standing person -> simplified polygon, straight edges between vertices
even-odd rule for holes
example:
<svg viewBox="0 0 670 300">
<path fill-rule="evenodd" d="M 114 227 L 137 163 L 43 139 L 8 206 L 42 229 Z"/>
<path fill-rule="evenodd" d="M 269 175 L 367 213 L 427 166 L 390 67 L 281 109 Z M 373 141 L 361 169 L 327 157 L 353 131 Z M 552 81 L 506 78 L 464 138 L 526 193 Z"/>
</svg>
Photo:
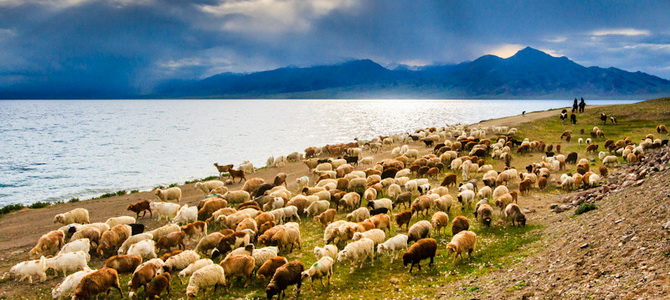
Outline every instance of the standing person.
<svg viewBox="0 0 670 300">
<path fill-rule="evenodd" d="M 574 100 L 572 110 L 573 113 L 577 111 L 578 111 L 578 102 L 577 98 L 574 98 Z"/>
<path fill-rule="evenodd" d="M 584 112 L 585 105 L 586 107 L 585 101 L 583 97 L 581 97 L 581 102 L 579 104 L 579 112 L 582 113 Z M 576 99 L 575 100 L 576 102 Z"/>
<path fill-rule="evenodd" d="M 576 115 L 575 113 L 571 113 L 570 118 L 572 124 L 576 124 Z"/>
</svg>

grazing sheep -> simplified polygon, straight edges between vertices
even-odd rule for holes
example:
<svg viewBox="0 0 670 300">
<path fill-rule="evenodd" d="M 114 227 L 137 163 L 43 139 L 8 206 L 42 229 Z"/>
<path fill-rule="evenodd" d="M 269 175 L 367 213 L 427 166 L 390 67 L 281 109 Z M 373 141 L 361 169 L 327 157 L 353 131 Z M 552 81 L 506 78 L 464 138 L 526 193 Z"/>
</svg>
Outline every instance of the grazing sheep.
<svg viewBox="0 0 670 300">
<path fill-rule="evenodd" d="M 317 259 L 319 259 L 323 257 L 330 257 L 334 259 L 336 259 L 338 253 L 338 249 L 336 245 L 328 244 L 330 245 L 325 245 L 323 248 L 319 247 L 315 247 L 313 251 Z"/>
<path fill-rule="evenodd" d="M 396 223 L 401 230 L 404 224 L 407 229 L 409 226 L 410 221 L 413 214 L 411 210 L 406 210 L 398 213 L 394 215 L 394 216 Z"/>
<path fill-rule="evenodd" d="M 181 283 L 183 278 L 189 276 L 198 270 L 203 268 L 204 267 L 209 265 L 213 265 L 213 261 L 211 259 L 205 258 L 204 259 L 200 259 L 190 264 L 185 268 L 179 272 L 178 277 Z"/>
<path fill-rule="evenodd" d="M 470 229 L 469 228 L 469 221 L 466 217 L 462 216 L 458 216 L 453 219 L 452 224 L 452 235 L 455 235 L 462 231 Z"/>
<path fill-rule="evenodd" d="M 422 238 L 412 245 L 404 255 L 403 253 L 403 262 L 404 266 L 411 264 L 409 272 L 411 274 L 414 264 L 421 270 L 420 261 L 424 259 L 430 258 L 429 267 L 433 265 L 434 256 L 436 255 L 437 245 L 437 241 L 431 238 Z"/>
<path fill-rule="evenodd" d="M 184 240 L 186 236 L 185 232 L 181 231 L 171 232 L 159 238 L 156 244 L 156 248 L 159 252 L 163 249 L 169 252 L 172 247 L 177 247 L 180 249 L 185 249 L 185 244 Z"/>
<path fill-rule="evenodd" d="M 147 288 L 147 284 L 157 275 L 162 268 L 164 261 L 158 258 L 154 258 L 139 265 L 132 275 L 131 281 L 129 283 L 130 293 L 129 291 L 129 296 L 131 299 L 135 297 L 139 288 L 144 287 L 146 294 Z"/>
<path fill-rule="evenodd" d="M 355 266 L 360 262 L 359 268 L 362 268 L 364 263 L 366 259 L 370 258 L 371 262 L 371 266 L 374 262 L 374 241 L 368 238 L 362 238 L 362 239 L 351 243 L 346 246 L 343 250 L 338 253 L 337 260 L 338 262 L 342 263 L 346 261 L 350 261 L 350 273 L 353 273 Z"/>
<path fill-rule="evenodd" d="M 385 213 L 381 213 L 381 214 L 374 215 L 369 219 L 368 219 L 374 226 L 374 227 L 378 229 L 391 231 L 391 224 L 390 217 L 389 215 Z"/>
<path fill-rule="evenodd" d="M 323 228 L 324 228 L 329 224 L 333 222 L 336 214 L 337 213 L 336 209 L 331 208 L 314 217 L 314 221 L 317 222 L 317 221 L 321 223 Z"/>
<path fill-rule="evenodd" d="M 120 224 L 123 225 L 133 224 L 136 223 L 136 219 L 134 217 L 128 216 L 122 216 L 118 217 L 113 217 L 106 220 L 105 222 L 110 228 Z"/>
<path fill-rule="evenodd" d="M 225 188 L 225 183 L 219 180 L 210 180 L 208 181 L 195 183 L 194 188 L 200 190 L 206 195 L 210 194 L 212 190 L 214 190 L 218 188 Z"/>
<path fill-rule="evenodd" d="M 279 249 L 283 251 L 288 251 L 288 253 L 292 252 L 296 244 L 300 249 L 301 247 L 300 229 L 296 226 L 286 226 L 286 225 L 271 237 L 271 241 L 273 245 L 278 245 Z M 288 248 L 290 245 L 290 249 Z"/>
<path fill-rule="evenodd" d="M 235 191 L 230 191 L 223 196 L 224 199 L 228 201 L 228 203 L 235 204 L 237 204 L 245 202 L 250 200 L 251 198 L 250 193 L 246 191 L 242 190 L 239 190 Z"/>
<path fill-rule="evenodd" d="M 316 216 L 329 209 L 330 203 L 329 201 L 325 200 L 320 200 L 310 204 L 304 211 L 307 216 Z"/>
<path fill-rule="evenodd" d="M 63 213 L 55 215 L 53 222 L 63 224 L 61 225 L 66 225 L 74 223 L 85 224 L 90 223 L 89 218 L 89 213 L 87 209 L 81 208 L 74 208 L 76 209 Z"/>
<path fill-rule="evenodd" d="M 385 208 L 390 212 L 392 211 L 393 203 L 390 199 L 384 198 L 382 199 L 376 200 L 372 200 L 368 202 L 367 207 L 374 209 Z"/>
<path fill-rule="evenodd" d="M 260 267 L 257 272 L 257 278 L 261 280 L 265 280 L 267 278 L 272 278 L 278 268 L 288 263 L 287 258 L 279 256 L 274 256 L 264 261 Z"/>
<path fill-rule="evenodd" d="M 100 238 L 100 241 L 97 249 L 97 253 L 101 256 L 105 257 L 110 256 L 117 251 L 117 250 L 123 243 L 127 239 L 131 236 L 132 230 L 130 226 L 126 225 L 117 225 L 109 230 L 104 232 Z"/>
<path fill-rule="evenodd" d="M 384 231 L 383 231 L 379 229 L 373 229 L 363 232 L 355 232 L 351 240 L 353 241 L 357 241 L 363 238 L 368 238 L 372 240 L 375 244 L 376 245 L 384 242 L 384 241 L 386 237 Z"/>
<path fill-rule="evenodd" d="M 175 224 L 168 224 L 153 230 L 148 233 L 151 233 L 154 241 L 157 241 L 162 237 L 170 233 L 180 231 L 181 229 L 179 225 Z"/>
<path fill-rule="evenodd" d="M 164 217 L 169 220 L 173 218 L 177 213 L 180 207 L 179 204 L 174 203 L 162 202 L 151 202 L 150 204 L 151 210 L 156 211 L 159 215 L 159 220 L 163 219 L 163 217 Z"/>
<path fill-rule="evenodd" d="M 214 291 L 220 285 L 226 285 L 226 278 L 223 267 L 219 265 L 215 264 L 211 264 L 203 267 L 198 270 L 194 272 L 189 280 L 186 290 L 186 296 L 189 298 L 194 298 L 201 290 L 204 291 L 209 287 L 214 286 Z"/>
<path fill-rule="evenodd" d="M 461 192 L 459 192 L 457 197 L 458 201 L 462 204 L 463 211 L 466 207 L 470 209 L 471 205 L 475 198 L 475 192 L 471 190 L 465 190 Z"/>
<path fill-rule="evenodd" d="M 360 207 L 347 215 L 346 220 L 350 222 L 359 222 L 364 220 L 370 218 L 370 213 L 368 209 L 364 207 Z"/>
<path fill-rule="evenodd" d="M 232 285 L 233 278 L 238 277 L 246 277 L 245 288 L 251 283 L 252 277 L 252 273 L 255 268 L 255 260 L 252 256 L 244 255 L 237 255 L 235 256 L 227 256 L 220 264 L 223 268 L 227 278 L 228 284 Z"/>
<path fill-rule="evenodd" d="M 397 235 L 389 239 L 383 243 L 377 245 L 377 254 L 383 254 L 383 252 L 388 252 L 391 257 L 391 262 L 392 264 L 396 257 L 396 252 L 399 250 L 407 249 L 408 245 L 408 241 L 409 237 L 404 234 L 397 234 Z"/>
<path fill-rule="evenodd" d="M 181 231 L 184 232 L 187 238 L 190 239 L 194 237 L 206 236 L 207 234 L 207 227 L 208 229 L 207 223 L 206 223 L 202 221 L 195 221 L 195 222 L 182 226 L 181 227 Z"/>
<path fill-rule="evenodd" d="M 449 217 L 445 212 L 439 211 L 438 210 L 431 218 L 431 224 L 438 234 L 440 233 L 440 229 L 444 228 L 448 228 L 449 222 Z"/>
<path fill-rule="evenodd" d="M 167 290 L 168 294 L 170 293 L 170 280 L 171 276 L 170 273 L 162 273 L 153 278 L 148 284 L 145 291 L 146 297 L 148 299 L 154 299 L 158 298 L 164 290 Z"/>
<path fill-rule="evenodd" d="M 184 224 L 192 222 L 197 221 L 198 217 L 198 208 L 195 206 L 189 206 L 185 203 L 179 210 L 176 215 L 172 220 L 175 223 L 180 224 Z"/>
<path fill-rule="evenodd" d="M 607 165 L 614 164 L 614 165 L 618 164 L 618 159 L 616 156 L 610 155 L 611 156 L 607 156 L 602 159 L 602 163 L 605 165 Z"/>
<path fill-rule="evenodd" d="M 472 253 L 474 250 L 476 243 L 476 235 L 474 232 L 465 230 L 458 233 L 454 235 L 450 243 L 447 244 L 447 251 L 450 253 L 455 253 L 454 260 L 454 264 L 458 257 L 462 255 L 463 252 L 467 251 L 470 258 L 472 258 Z"/>
<path fill-rule="evenodd" d="M 492 199 L 496 199 L 501 196 L 505 194 L 509 193 L 509 189 L 506 186 L 502 185 L 495 188 L 492 194 Z"/>
<path fill-rule="evenodd" d="M 440 198 L 433 200 L 433 205 L 437 210 L 445 212 L 449 212 L 453 202 L 453 198 L 451 195 L 447 194 L 445 195 L 440 197 Z"/>
<path fill-rule="evenodd" d="M 155 242 L 151 239 L 145 239 L 133 244 L 128 248 L 127 253 L 130 255 L 135 255 L 139 256 L 143 258 L 155 258 L 157 257 L 155 249 Z"/>
<path fill-rule="evenodd" d="M 34 258 L 42 256 L 48 256 L 56 254 L 64 245 L 64 233 L 59 230 L 55 230 L 43 235 L 42 235 L 38 241 L 37 245 L 29 251 L 29 257 Z"/>
<path fill-rule="evenodd" d="M 72 241 L 64 245 L 58 253 L 59 254 L 75 252 L 79 251 L 83 251 L 87 253 L 90 252 L 90 245 L 91 247 L 90 240 L 87 238 L 82 238 L 84 239 L 80 239 Z"/>
<path fill-rule="evenodd" d="M 197 213 L 197 219 L 202 220 L 207 220 L 210 216 L 214 216 L 216 212 L 218 212 L 223 209 L 227 208 L 228 201 L 218 197 L 213 197 L 203 201 L 201 206 Z"/>
<path fill-rule="evenodd" d="M 430 237 L 430 233 L 432 229 L 432 226 L 429 221 L 423 220 L 416 223 L 410 227 L 407 234 L 409 238 L 408 240 L 409 242 L 414 241 L 418 241 L 418 240 L 423 238 Z"/>
<path fill-rule="evenodd" d="M 135 255 L 117 255 L 109 258 L 105 261 L 104 268 L 110 268 L 116 270 L 119 274 L 128 273 L 133 273 L 139 265 L 143 262 L 142 257 Z"/>
<path fill-rule="evenodd" d="M 296 284 L 297 288 L 296 297 L 298 297 L 300 293 L 300 289 L 302 282 L 302 273 L 304 269 L 302 262 L 298 260 L 294 260 L 277 268 L 270 282 L 266 288 L 266 296 L 268 300 L 272 299 L 276 294 L 280 300 L 282 296 L 285 296 L 285 290 L 290 285 Z"/>
<path fill-rule="evenodd" d="M 119 281 L 118 273 L 114 269 L 104 268 L 86 275 L 82 278 L 74 293 L 73 300 L 84 299 L 89 299 L 93 296 L 105 292 L 109 293 L 110 288 L 115 287 L 119 292 L 122 299 L 123 297 Z"/>
<path fill-rule="evenodd" d="M 492 219 L 493 213 L 493 209 L 489 204 L 484 201 L 481 201 L 484 203 L 478 203 L 475 210 L 474 214 L 475 218 L 479 219 L 486 227 L 490 227 Z"/>
<path fill-rule="evenodd" d="M 303 281 L 311 277 L 312 286 L 314 279 L 320 279 L 322 286 L 325 287 L 322 281 L 323 277 L 327 277 L 328 286 L 330 286 L 330 279 L 333 273 L 333 269 L 334 259 L 330 257 L 326 256 L 321 258 L 315 263 L 307 270 L 301 273 L 301 280 Z"/>
<path fill-rule="evenodd" d="M 519 224 L 521 226 L 525 226 L 526 222 L 526 218 L 524 214 L 522 213 L 520 208 L 517 204 L 511 203 L 506 206 L 504 213 L 505 213 L 505 218 L 512 223 L 512 226 L 515 226 L 515 222 Z"/>
<path fill-rule="evenodd" d="M 140 218 L 139 214 L 143 212 L 142 218 L 143 216 L 144 218 L 148 210 L 150 214 L 150 218 L 152 218 L 152 212 L 150 204 L 152 202 L 148 200 L 144 200 L 133 204 L 129 204 L 127 207 L 127 210 L 134 212 L 137 214 L 136 218 Z"/>
<path fill-rule="evenodd" d="M 10 269 L 10 273 L 14 275 L 14 277 L 20 277 L 19 282 L 27 278 L 30 284 L 32 284 L 32 276 L 38 276 L 41 282 L 45 281 L 47 278 L 46 272 L 47 268 L 47 259 L 43 256 L 38 260 L 34 260 L 21 262 L 15 265 Z"/>
<path fill-rule="evenodd" d="M 63 277 L 67 277 L 67 271 L 73 271 L 86 270 L 90 269 L 88 266 L 88 261 L 90 260 L 90 256 L 88 252 L 80 251 L 72 252 L 60 254 L 54 257 L 47 259 L 46 262 L 47 269 L 53 269 L 57 275 L 59 271 L 63 271 Z"/>
<path fill-rule="evenodd" d="M 60 283 L 52 289 L 52 295 L 53 299 L 69 298 L 74 293 L 75 289 L 79 284 L 83 278 L 85 276 L 95 271 L 96 270 L 82 270 L 69 275 Z"/>
<path fill-rule="evenodd" d="M 162 202 L 177 200 L 175 201 L 180 202 L 182 197 L 182 192 L 180 188 L 178 187 L 170 187 L 172 188 L 164 189 L 156 189 L 154 193 L 160 199 L 158 200 L 164 201 Z"/>
</svg>

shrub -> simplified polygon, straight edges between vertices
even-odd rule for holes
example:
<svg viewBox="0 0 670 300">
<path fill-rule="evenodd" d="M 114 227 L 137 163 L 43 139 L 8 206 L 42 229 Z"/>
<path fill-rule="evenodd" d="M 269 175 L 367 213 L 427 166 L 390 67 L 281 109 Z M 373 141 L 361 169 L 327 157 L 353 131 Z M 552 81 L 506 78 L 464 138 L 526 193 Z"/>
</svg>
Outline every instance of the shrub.
<svg viewBox="0 0 670 300">
<path fill-rule="evenodd" d="M 132 194 L 137 193 L 140 191 L 136 189 L 134 190 L 132 190 L 128 193 Z"/>
<path fill-rule="evenodd" d="M 50 203 L 46 202 L 35 202 L 29 206 L 29 208 L 34 209 L 43 208 L 51 205 Z"/>
<path fill-rule="evenodd" d="M 595 204 L 593 203 L 581 203 L 577 208 L 574 213 L 575 215 L 579 215 L 589 211 L 593 210 L 597 208 Z"/>
<path fill-rule="evenodd" d="M 1 208 L 0 209 L 0 215 L 2 215 L 15 211 L 23 209 L 26 206 L 24 206 L 20 204 L 12 204 L 10 205 L 5 206 Z"/>
<path fill-rule="evenodd" d="M 69 200 L 68 199 L 68 203 L 75 203 L 80 201 L 81 200 L 77 198 L 73 198 Z"/>
</svg>

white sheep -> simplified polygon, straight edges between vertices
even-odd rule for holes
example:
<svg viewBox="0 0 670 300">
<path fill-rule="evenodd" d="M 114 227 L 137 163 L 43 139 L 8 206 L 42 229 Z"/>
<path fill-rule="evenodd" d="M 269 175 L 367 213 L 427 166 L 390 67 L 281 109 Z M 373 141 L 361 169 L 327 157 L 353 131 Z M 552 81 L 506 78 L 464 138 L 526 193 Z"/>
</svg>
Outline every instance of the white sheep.
<svg viewBox="0 0 670 300">
<path fill-rule="evenodd" d="M 130 246 L 127 251 L 127 254 L 131 255 L 135 255 L 139 256 L 143 258 L 156 258 L 157 256 L 155 246 L 155 242 L 151 239 L 145 239 L 131 245 Z"/>
<path fill-rule="evenodd" d="M 328 244 L 330 245 L 326 245 L 323 247 L 315 247 L 313 251 L 317 259 L 319 259 L 323 257 L 330 257 L 334 259 L 336 259 L 338 253 L 338 249 L 336 245 Z"/>
<path fill-rule="evenodd" d="M 88 266 L 88 262 L 90 259 L 90 255 L 86 252 L 82 251 L 73 252 L 60 254 L 54 257 L 47 259 L 46 262 L 47 269 L 53 269 L 58 275 L 58 271 L 62 271 L 65 278 L 67 275 L 67 271 L 82 270 L 86 270 L 90 269 Z"/>
<path fill-rule="evenodd" d="M 160 220 L 164 217 L 169 220 L 170 219 L 174 217 L 177 213 L 180 207 L 180 205 L 175 203 L 161 202 L 155 202 L 155 201 L 150 203 L 151 210 L 158 213 L 159 215 L 159 220 Z"/>
<path fill-rule="evenodd" d="M 391 212 L 393 207 L 393 201 L 387 198 L 383 198 L 378 200 L 373 200 L 368 203 L 368 206 L 372 205 L 373 210 L 374 209 L 383 208 L 387 208 L 389 212 Z"/>
<path fill-rule="evenodd" d="M 130 216 L 121 216 L 117 217 L 113 217 L 106 220 L 105 222 L 110 228 L 120 224 L 123 225 L 133 224 L 136 223 L 136 219 L 134 217 Z"/>
<path fill-rule="evenodd" d="M 493 190 L 492 199 L 496 199 L 501 196 L 509 193 L 509 189 L 505 186 L 503 185 L 499 185 L 501 186 L 498 186 Z"/>
<path fill-rule="evenodd" d="M 205 195 L 207 195 L 213 190 L 219 188 L 225 188 L 225 183 L 219 180 L 210 180 L 208 181 L 195 183 L 194 188 L 197 189 L 201 190 Z"/>
<path fill-rule="evenodd" d="M 283 220 L 285 221 L 295 218 L 299 221 L 301 220 L 298 214 L 298 208 L 295 206 L 291 205 L 286 207 L 281 208 L 281 209 L 283 212 Z"/>
<path fill-rule="evenodd" d="M 226 279 L 223 267 L 217 264 L 214 264 L 205 266 L 194 272 L 189 280 L 186 290 L 186 297 L 195 297 L 200 290 L 206 290 L 208 287 L 221 285 L 225 287 Z"/>
<path fill-rule="evenodd" d="M 366 219 L 370 218 L 370 213 L 368 209 L 364 207 L 361 207 L 353 211 L 346 216 L 346 220 L 352 222 L 360 222 Z"/>
<path fill-rule="evenodd" d="M 249 192 L 242 190 L 237 190 L 235 191 L 230 191 L 223 195 L 223 198 L 229 202 L 227 203 L 233 204 L 237 204 L 245 202 L 250 200 L 251 198 Z"/>
<path fill-rule="evenodd" d="M 310 181 L 308 176 L 303 176 L 296 179 L 296 183 L 298 192 L 302 191 L 303 189 L 309 185 Z"/>
<path fill-rule="evenodd" d="M 21 262 L 15 265 L 10 269 L 10 273 L 16 277 L 20 276 L 19 281 L 23 281 L 24 279 L 28 278 L 29 283 L 32 284 L 32 276 L 39 276 L 41 282 L 45 281 L 47 278 L 46 272 L 47 268 L 46 261 L 47 259 L 43 256 L 38 260 L 33 260 Z"/>
<path fill-rule="evenodd" d="M 320 200 L 310 204 L 305 210 L 304 208 L 304 212 L 308 217 L 310 216 L 314 216 L 318 215 L 328 209 L 331 203 L 327 200 Z"/>
<path fill-rule="evenodd" d="M 83 277 L 97 270 L 82 270 L 69 275 L 60 283 L 52 289 L 52 295 L 53 299 L 69 298 L 75 290 L 81 281 Z"/>
<path fill-rule="evenodd" d="M 55 216 L 53 222 L 63 224 L 61 225 L 66 225 L 74 223 L 78 223 L 83 224 L 90 223 L 89 218 L 89 213 L 87 209 L 81 208 L 76 208 L 72 210 L 64 213 L 58 214 Z"/>
<path fill-rule="evenodd" d="M 164 202 L 167 201 L 175 200 L 178 202 L 181 200 L 182 196 L 182 192 L 180 188 L 178 187 L 170 187 L 172 188 L 164 189 L 157 189 L 155 190 L 155 194 L 160 200 Z"/>
<path fill-rule="evenodd" d="M 338 262 L 342 263 L 346 261 L 350 261 L 350 273 L 353 273 L 356 266 L 360 263 L 359 268 L 362 268 L 365 261 L 368 257 L 371 261 L 372 266 L 374 262 L 374 241 L 368 238 L 362 238 L 361 240 L 353 242 L 347 245 L 343 250 L 338 253 L 337 260 Z"/>
<path fill-rule="evenodd" d="M 192 274 L 196 271 L 204 267 L 209 265 L 213 265 L 213 261 L 211 259 L 205 258 L 204 259 L 200 259 L 190 264 L 185 268 L 178 273 L 178 276 L 181 282 L 182 279 Z"/>
<path fill-rule="evenodd" d="M 200 257 L 195 251 L 191 250 L 186 250 L 176 255 L 170 256 L 165 262 L 163 268 L 165 271 L 172 272 L 176 270 L 181 270 L 187 267 L 191 264 L 194 263 L 200 259 Z"/>
<path fill-rule="evenodd" d="M 148 232 L 144 232 L 144 233 L 134 235 L 125 240 L 121 246 L 118 251 L 118 254 L 125 254 L 129 247 L 134 244 L 143 240 L 147 240 L 148 239 L 152 241 L 153 237 L 152 233 Z"/>
<path fill-rule="evenodd" d="M 250 174 L 255 173 L 255 168 L 251 162 L 249 161 L 244 161 L 244 162 L 240 164 L 239 169 L 246 171 L 244 172 Z"/>
<path fill-rule="evenodd" d="M 334 240 L 337 236 L 337 230 L 335 229 L 339 229 L 340 226 L 348 222 L 343 220 L 338 220 L 327 225 L 325 230 L 324 231 L 324 238 L 323 236 L 324 243 L 328 243 Z"/>
<path fill-rule="evenodd" d="M 307 270 L 301 273 L 301 280 L 303 281 L 311 277 L 312 286 L 314 279 L 320 279 L 322 286 L 325 287 L 322 280 L 323 277 L 327 277 L 328 285 L 330 287 L 330 281 L 333 271 L 334 259 L 330 257 L 326 256 L 321 258 L 315 263 Z"/>
<path fill-rule="evenodd" d="M 83 238 L 81 239 L 75 240 L 68 243 L 64 245 L 61 249 L 58 254 L 70 253 L 72 252 L 83 251 L 87 253 L 91 252 L 90 251 L 90 240 L 87 238 Z"/>
<path fill-rule="evenodd" d="M 172 232 L 176 232 L 181 230 L 180 226 L 176 224 L 168 224 L 148 232 L 152 234 L 154 242 L 155 241 L 157 241 L 162 237 Z"/>
<path fill-rule="evenodd" d="M 448 194 L 446 194 L 434 200 L 434 207 L 436 207 L 439 211 L 448 212 L 449 212 L 452 205 L 454 201 L 452 196 Z"/>
<path fill-rule="evenodd" d="M 383 243 L 377 245 L 377 254 L 382 254 L 387 251 L 391 257 L 391 262 L 392 264 L 397 255 L 398 251 L 403 250 L 407 251 L 408 245 L 408 236 L 405 234 L 397 234 L 397 235 L 389 239 Z"/>
<path fill-rule="evenodd" d="M 616 156 L 610 155 L 611 156 L 606 156 L 602 159 L 602 163 L 605 165 L 616 164 L 618 164 L 618 159 Z"/>
<path fill-rule="evenodd" d="M 252 253 L 252 256 L 255 260 L 255 266 L 257 270 L 263 263 L 269 259 L 278 255 L 279 251 L 278 247 L 274 246 L 269 246 L 262 248 L 258 249 L 254 249 Z"/>
<path fill-rule="evenodd" d="M 459 193 L 457 199 L 458 197 L 459 203 L 460 201 L 464 210 L 467 207 L 471 207 L 471 205 L 475 198 L 475 194 L 474 191 L 470 190 L 466 190 Z"/>
<path fill-rule="evenodd" d="M 355 232 L 352 238 L 352 241 L 357 241 L 363 238 L 368 238 L 372 240 L 375 244 L 375 245 L 383 243 L 386 237 L 384 231 L 379 229 L 373 229 L 363 232 Z"/>
<path fill-rule="evenodd" d="M 198 214 L 198 210 L 197 206 L 189 206 L 186 204 L 181 207 L 172 221 L 175 223 L 180 224 L 186 224 L 191 223 L 197 221 Z"/>
</svg>

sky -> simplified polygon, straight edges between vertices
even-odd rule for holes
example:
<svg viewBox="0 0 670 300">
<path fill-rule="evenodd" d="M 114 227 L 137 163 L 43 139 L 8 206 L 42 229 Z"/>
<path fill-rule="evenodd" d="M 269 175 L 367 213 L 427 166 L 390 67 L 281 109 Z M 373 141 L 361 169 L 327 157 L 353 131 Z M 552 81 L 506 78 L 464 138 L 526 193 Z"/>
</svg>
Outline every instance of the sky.
<svg viewBox="0 0 670 300">
<path fill-rule="evenodd" d="M 170 79 L 199 79 L 225 72 L 252 72 L 290 66 L 299 67 L 337 63 L 357 59 L 369 59 L 388 67 L 403 65 L 416 66 L 459 63 L 490 54 L 506 57 L 527 46 L 558 56 L 565 56 L 584 66 L 616 67 L 629 71 L 641 71 L 670 80 L 670 1 L 568 1 L 464 1 L 431 0 L 411 1 L 371 0 L 42 0 L 0 0 L 0 91 L 17 87 L 56 88 L 82 92 L 95 88 L 102 93 L 149 93 L 158 84 Z"/>
</svg>

